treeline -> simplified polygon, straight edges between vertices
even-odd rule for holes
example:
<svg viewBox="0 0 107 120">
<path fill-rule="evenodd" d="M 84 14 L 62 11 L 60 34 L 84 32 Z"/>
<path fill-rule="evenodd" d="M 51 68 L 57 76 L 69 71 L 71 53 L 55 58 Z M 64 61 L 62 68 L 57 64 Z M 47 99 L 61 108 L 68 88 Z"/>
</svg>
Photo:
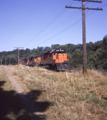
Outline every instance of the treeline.
<svg viewBox="0 0 107 120">
<path fill-rule="evenodd" d="M 64 49 L 65 49 L 68 54 L 68 58 L 70 59 L 70 62 L 72 62 L 73 67 L 77 67 L 82 66 L 83 62 L 82 51 L 83 48 L 82 44 L 75 45 L 73 44 L 59 45 L 61 44 L 55 44 L 50 47 L 37 47 L 37 49 L 35 49 L 35 48 L 31 50 L 27 48 L 26 50 L 21 49 L 20 52 L 20 59 L 27 57 L 31 57 L 30 56 L 39 54 L 45 51 L 49 51 L 50 50 L 59 48 Z M 107 37 L 106 35 L 103 39 L 103 40 L 93 43 L 92 42 L 88 43 L 87 43 L 86 47 L 87 45 L 87 64 L 88 68 L 93 69 L 93 68 L 100 69 L 107 69 Z M 17 58 L 18 54 L 17 50 L 15 50 L 7 52 L 3 51 L 5 52 L 0 52 L 0 59 L 2 64 L 16 64 L 17 62 Z"/>
</svg>

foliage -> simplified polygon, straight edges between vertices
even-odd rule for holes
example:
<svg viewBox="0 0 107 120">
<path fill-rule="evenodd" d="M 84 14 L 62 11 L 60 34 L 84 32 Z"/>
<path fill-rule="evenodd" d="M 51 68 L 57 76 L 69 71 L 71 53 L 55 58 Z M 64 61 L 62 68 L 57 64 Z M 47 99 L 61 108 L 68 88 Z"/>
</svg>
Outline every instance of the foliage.
<svg viewBox="0 0 107 120">
<path fill-rule="evenodd" d="M 83 62 L 82 56 L 82 52 L 80 51 L 75 50 L 72 55 L 72 64 L 74 67 L 78 67 L 82 65 L 82 60 Z"/>
<path fill-rule="evenodd" d="M 40 54 L 45 51 L 49 51 L 53 49 L 57 49 L 60 48 L 66 50 L 67 54 L 68 54 L 68 58 L 72 63 L 73 67 L 77 67 L 82 65 L 83 63 L 82 51 L 83 47 L 82 44 L 78 44 L 76 45 L 68 43 L 69 44 L 64 45 L 56 44 L 52 44 L 51 47 L 45 46 L 47 47 L 37 47 L 36 49 L 34 48 L 31 50 L 28 48 L 24 50 L 25 49 L 21 49 L 20 52 L 20 59 L 27 57 L 31 57 L 29 56 Z M 103 40 L 95 42 L 96 43 L 91 42 L 86 44 L 87 50 L 87 64 L 88 68 L 93 69 L 93 68 L 100 69 L 107 69 L 107 34 L 103 39 Z M 17 53 L 18 55 L 17 48 L 16 50 L 5 52 L 7 51 L 0 52 L 0 59 L 2 59 L 2 63 L 5 64 L 9 64 L 9 63 L 13 64 L 17 63 Z"/>
</svg>

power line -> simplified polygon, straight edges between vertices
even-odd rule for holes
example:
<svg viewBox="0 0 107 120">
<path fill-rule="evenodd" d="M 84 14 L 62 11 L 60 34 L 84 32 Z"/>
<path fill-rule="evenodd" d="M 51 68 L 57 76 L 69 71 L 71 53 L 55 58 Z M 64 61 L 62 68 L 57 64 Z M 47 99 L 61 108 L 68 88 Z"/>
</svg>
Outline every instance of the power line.
<svg viewBox="0 0 107 120">
<path fill-rule="evenodd" d="M 55 19 L 54 17 L 44 28 L 43 27 L 41 31 L 38 31 L 40 32 L 29 41 L 25 44 L 23 46 L 27 45 L 29 43 L 35 39 L 36 38 L 42 33 L 50 26 L 63 14 L 66 10 L 63 8 L 60 13 L 56 16 L 55 15 Z"/>
<path fill-rule="evenodd" d="M 68 29 L 71 28 L 71 27 L 79 22 L 80 22 L 81 19 L 78 19 L 78 20 L 69 26 L 57 33 L 51 37 L 45 40 L 38 44 L 39 45 L 55 37 Z"/>
<path fill-rule="evenodd" d="M 24 46 L 31 42 L 32 41 L 36 38 L 42 33 L 46 30 L 44 29 L 47 29 L 52 23 L 50 22 L 54 21 L 52 22 L 57 21 L 54 19 L 59 17 L 58 16 L 59 15 L 60 15 L 59 18 L 61 15 L 60 16 L 61 12 L 64 10 L 65 13 L 65 9 L 63 8 L 60 12 L 60 13 L 58 13 L 55 17 L 55 18 L 54 18 L 46 25 L 39 31 L 37 35 L 36 35 L 29 41 L 22 46 Z M 61 4 L 66 0 L 64 0 L 59 4 Z M 48 20 L 50 17 L 47 18 L 47 19 Z M 54 11 L 54 13 L 56 9 L 57 10 L 56 8 Z M 59 5 L 58 8 L 59 10 Z"/>
<path fill-rule="evenodd" d="M 53 27 L 52 30 L 51 30 L 47 33 L 39 38 L 38 40 L 38 42 L 40 38 L 41 38 L 45 36 L 54 30 Z M 61 32 L 61 33 L 68 29 L 65 28 L 64 31 L 62 30 L 62 32 L 61 31 L 57 33 L 58 36 L 58 33 L 60 33 Z M 61 22 L 56 25 L 57 27 Z M 77 16 L 77 14 L 75 14 Z M 67 28 L 69 28 L 69 26 Z M 55 34 L 56 37 L 56 34 Z M 75 11 L 76 12 L 76 11 Z M 73 16 L 74 17 L 74 16 Z M 70 25 L 71 26 L 71 25 Z"/>
<path fill-rule="evenodd" d="M 86 15 L 90 16 L 96 12 L 97 11 L 92 11 Z M 97 7 L 104 7 L 102 8 L 107 7 L 107 3 L 104 4 Z"/>
<path fill-rule="evenodd" d="M 75 25 L 81 21 L 81 18 L 79 19 L 75 22 L 61 31 L 57 33 L 51 37 L 45 40 L 38 44 L 39 45 L 55 37 L 65 31 L 71 27 Z M 92 14 L 87 15 L 86 18 L 90 16 L 91 15 L 97 11 L 93 11 L 95 12 L 92 12 Z M 107 3 L 105 4 L 98 7 L 102 7 L 103 6 L 107 4 Z M 105 6 L 105 7 L 106 7 L 107 6 Z"/>
<path fill-rule="evenodd" d="M 31 42 L 32 41 L 36 38 L 42 33 L 50 26 L 59 18 L 62 14 L 66 11 L 64 7 L 55 17 L 56 18 L 54 18 L 45 26 L 41 29 L 37 35 L 36 35 L 29 41 L 22 46 L 24 46 Z M 75 4 L 76 3 L 70 2 L 71 3 Z M 63 0 L 62 4 L 64 1 L 66 0 Z M 59 7 L 58 6 L 58 8 L 59 8 Z"/>
<path fill-rule="evenodd" d="M 73 25 L 71 25 L 69 26 L 56 34 L 49 38 L 45 40 L 38 44 L 39 45 L 51 39 L 60 34 L 66 30 L 73 26 Z M 57 17 L 61 12 L 54 18 L 52 19 L 53 21 L 56 17 L 57 18 Z M 30 40 L 27 44 L 31 42 L 35 37 L 34 38 Z M 51 22 L 51 21 L 45 26 L 45 27 L 49 25 Z M 77 23 L 76 21 L 74 24 L 75 26 L 75 23 Z M 92 15 L 94 13 L 93 11 Z M 46 35 L 45 33 L 44 37 Z M 88 16 L 90 16 L 89 14 Z M 43 30 L 43 29 L 42 28 L 42 30 Z"/>
</svg>

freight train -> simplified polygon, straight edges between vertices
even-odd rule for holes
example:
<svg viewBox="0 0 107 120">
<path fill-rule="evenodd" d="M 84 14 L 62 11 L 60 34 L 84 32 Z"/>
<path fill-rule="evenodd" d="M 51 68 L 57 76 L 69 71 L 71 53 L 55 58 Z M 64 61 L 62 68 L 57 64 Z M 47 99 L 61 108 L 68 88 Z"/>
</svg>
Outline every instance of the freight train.
<svg viewBox="0 0 107 120">
<path fill-rule="evenodd" d="M 65 50 L 59 49 L 52 49 L 54 50 L 44 52 L 38 55 L 33 55 L 33 56 L 22 59 L 20 59 L 19 63 L 23 65 L 33 66 L 38 65 L 48 67 L 50 69 L 54 69 L 60 71 L 71 70 L 72 67 L 70 61 L 69 63 L 69 59 L 67 59 L 67 54 Z"/>
</svg>

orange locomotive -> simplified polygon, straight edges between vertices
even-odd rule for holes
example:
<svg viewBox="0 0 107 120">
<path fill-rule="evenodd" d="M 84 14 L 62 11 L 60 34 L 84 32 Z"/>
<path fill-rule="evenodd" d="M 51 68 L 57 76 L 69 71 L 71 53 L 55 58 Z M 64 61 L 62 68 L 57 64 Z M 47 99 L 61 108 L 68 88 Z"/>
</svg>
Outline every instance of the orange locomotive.
<svg viewBox="0 0 107 120">
<path fill-rule="evenodd" d="M 41 57 L 38 55 L 33 55 L 35 56 L 31 56 L 29 59 L 29 66 L 32 66 L 39 65 L 41 61 Z"/>
<path fill-rule="evenodd" d="M 71 63 L 70 63 L 68 58 L 67 60 L 67 52 L 66 54 L 65 50 L 59 49 L 53 49 L 53 50 L 45 52 L 39 55 L 31 56 L 29 59 L 27 58 L 21 60 L 25 62 L 21 62 L 24 63 L 26 65 L 32 66 L 39 65 L 47 67 L 51 69 L 62 70 L 70 70 L 71 68 Z"/>
<path fill-rule="evenodd" d="M 27 57 L 19 60 L 19 64 L 26 65 L 30 64 L 29 63 L 29 57 Z"/>
<path fill-rule="evenodd" d="M 42 65 L 46 66 L 47 65 L 50 69 L 53 68 L 51 69 L 62 70 L 68 70 L 66 69 L 70 70 L 71 68 L 71 63 L 70 63 L 68 58 L 67 60 L 67 52 L 66 54 L 65 50 L 59 49 L 53 49 L 53 50 L 46 52 L 42 53 L 41 56 L 41 60 L 40 65 Z"/>
</svg>

